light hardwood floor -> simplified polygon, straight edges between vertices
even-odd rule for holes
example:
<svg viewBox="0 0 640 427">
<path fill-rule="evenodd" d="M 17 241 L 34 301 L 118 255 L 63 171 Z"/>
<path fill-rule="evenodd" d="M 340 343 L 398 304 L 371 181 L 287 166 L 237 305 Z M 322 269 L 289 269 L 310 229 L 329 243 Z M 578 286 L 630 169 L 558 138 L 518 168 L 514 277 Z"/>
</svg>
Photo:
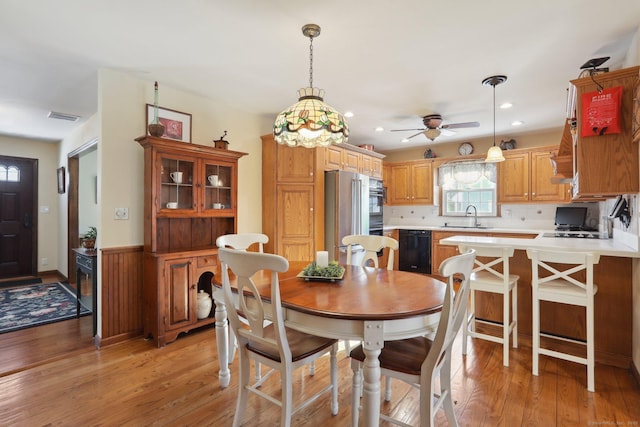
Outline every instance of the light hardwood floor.
<svg viewBox="0 0 640 427">
<path fill-rule="evenodd" d="M 169 426 L 230 426 L 233 418 L 237 389 L 237 359 L 232 366 L 232 380 L 229 388 L 221 389 L 217 377 L 218 367 L 214 328 L 195 331 L 158 350 L 150 341 L 139 338 L 97 350 L 86 342 L 84 329 L 90 328 L 90 318 L 81 318 L 41 327 L 41 333 L 22 331 L 0 335 L 0 426 L 79 425 L 130 426 L 158 425 Z M 511 352 L 511 367 L 503 368 L 501 346 L 481 340 L 471 340 L 468 357 L 462 358 L 459 336 L 453 366 L 453 397 L 460 426 L 640 426 L 640 388 L 629 371 L 601 365 L 596 366 L 596 393 L 586 392 L 586 369 L 582 366 L 545 357 L 541 358 L 540 377 L 531 376 L 531 349 L 525 343 Z M 332 418 L 327 400 L 322 398 L 293 417 L 293 426 L 350 426 L 351 369 L 343 351 L 339 355 L 340 397 L 340 414 Z M 382 404 L 383 411 L 400 415 L 414 426 L 417 422 L 417 391 L 394 380 L 392 402 Z M 256 396 L 251 396 L 243 426 L 277 426 L 280 409 Z M 305 370 L 297 372 L 294 394 L 309 396 L 328 381 L 328 362 L 325 358 L 317 362 L 316 376 L 311 378 Z M 263 390 L 273 392 L 280 386 L 276 376 L 263 385 Z M 439 414 L 438 425 L 446 425 L 444 414 Z M 66 340 L 56 329 L 68 331 Z M 398 404 L 398 398 L 407 394 L 409 398 Z M 21 358 L 26 363 L 18 367 Z"/>
</svg>

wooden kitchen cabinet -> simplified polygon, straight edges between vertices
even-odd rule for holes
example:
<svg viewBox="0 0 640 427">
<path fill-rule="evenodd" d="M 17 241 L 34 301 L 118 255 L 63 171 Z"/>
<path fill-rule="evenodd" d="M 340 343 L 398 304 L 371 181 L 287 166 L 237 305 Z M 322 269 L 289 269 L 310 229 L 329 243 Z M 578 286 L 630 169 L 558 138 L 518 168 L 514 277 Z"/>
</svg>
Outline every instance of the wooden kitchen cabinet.
<svg viewBox="0 0 640 427">
<path fill-rule="evenodd" d="M 618 70 L 582 78 L 570 81 L 576 87 L 577 123 L 577 137 L 574 144 L 573 200 L 592 200 L 604 197 L 614 197 L 620 194 L 631 194 L 640 192 L 638 144 L 632 141 L 632 129 L 633 117 L 637 115 L 639 106 L 635 96 L 635 88 L 638 84 L 640 67 L 636 66 Z M 582 94 L 598 91 L 597 82 L 603 88 L 622 86 L 622 99 L 620 111 L 621 133 L 593 136 L 587 136 L 582 134 Z"/>
<path fill-rule="evenodd" d="M 385 248 L 383 251 L 382 256 L 380 256 L 378 260 L 380 268 L 386 268 L 388 261 L 389 253 L 389 249 Z M 382 235 L 395 239 L 397 242 L 399 239 L 399 232 L 396 228 L 392 230 L 384 231 Z M 399 270 L 399 251 L 395 251 L 394 253 L 393 270 Z"/>
<path fill-rule="evenodd" d="M 382 158 L 375 157 L 371 157 L 371 176 L 378 179 L 383 179 L 383 162 Z"/>
<path fill-rule="evenodd" d="M 432 231 L 432 273 L 437 274 L 440 264 L 446 259 L 452 256 L 458 255 L 458 248 L 455 246 L 447 245 L 443 245 L 439 243 L 442 239 L 453 236 L 462 235 L 465 233 L 455 232 L 448 232 Z"/>
<path fill-rule="evenodd" d="M 176 339 L 179 334 L 214 322 L 213 311 L 207 319 L 197 319 L 197 293 L 200 289 L 212 294 L 211 282 L 218 269 L 216 240 L 219 235 L 235 233 L 237 226 L 237 162 L 244 153 L 166 139 L 145 136 L 136 139 L 144 149 L 144 220 L 143 325 L 145 337 L 152 337 L 156 345 L 160 347 Z"/>
<path fill-rule="evenodd" d="M 314 243 L 315 229 L 323 225 L 314 213 L 315 199 L 315 185 L 301 185 L 287 184 L 278 186 L 276 190 L 276 203 L 278 207 L 276 215 L 276 228 L 278 235 L 275 241 L 275 253 L 279 254 L 289 260 L 304 260 L 309 261 L 315 259 L 315 250 L 316 246 Z"/>
<path fill-rule="evenodd" d="M 390 166 L 390 178 L 389 205 L 425 205 L 433 204 L 433 161 L 418 161 L 416 162 L 410 162 L 392 163 Z"/>
<path fill-rule="evenodd" d="M 529 164 L 529 152 L 519 152 L 515 153 L 506 151 L 503 154 L 506 161 L 498 163 L 498 203 L 517 203 L 528 202 L 530 198 L 529 193 L 529 181 L 530 177 Z"/>
<path fill-rule="evenodd" d="M 360 173 L 361 153 L 352 151 L 344 148 L 340 145 L 331 145 L 323 149 L 325 157 L 324 170 L 343 170 L 356 173 Z"/>
<path fill-rule="evenodd" d="M 382 174 L 384 193 L 384 206 L 389 205 L 391 202 L 390 197 L 391 199 L 391 184 L 390 186 L 391 178 L 391 166 L 385 162 L 382 167 Z"/>
<path fill-rule="evenodd" d="M 568 187 L 564 184 L 555 184 L 550 181 L 555 174 L 549 157 L 557 150 L 552 147 L 529 150 L 513 150 L 504 152 L 505 161 L 498 164 L 498 203 L 559 202 L 568 201 L 569 196 Z"/>
<path fill-rule="evenodd" d="M 348 144 L 334 145 L 318 150 L 324 150 L 324 171 L 337 170 L 343 170 L 361 174 L 376 178 L 382 178 L 382 155 L 375 153 Z"/>
</svg>

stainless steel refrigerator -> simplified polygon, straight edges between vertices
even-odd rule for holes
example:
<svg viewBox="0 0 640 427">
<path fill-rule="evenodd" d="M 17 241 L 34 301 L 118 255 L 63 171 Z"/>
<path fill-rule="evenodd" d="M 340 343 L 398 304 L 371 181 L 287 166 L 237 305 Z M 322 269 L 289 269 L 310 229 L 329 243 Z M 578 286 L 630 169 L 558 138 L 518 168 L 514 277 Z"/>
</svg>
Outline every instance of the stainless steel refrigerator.
<svg viewBox="0 0 640 427">
<path fill-rule="evenodd" d="M 369 176 L 345 171 L 330 171 L 325 173 L 325 248 L 329 253 L 330 261 L 335 260 L 342 264 L 346 264 L 346 247 L 342 245 L 342 238 L 347 235 L 356 234 L 369 234 Z M 363 255 L 364 251 L 358 251 L 354 256 L 353 263 L 359 262 L 357 254 Z"/>
</svg>

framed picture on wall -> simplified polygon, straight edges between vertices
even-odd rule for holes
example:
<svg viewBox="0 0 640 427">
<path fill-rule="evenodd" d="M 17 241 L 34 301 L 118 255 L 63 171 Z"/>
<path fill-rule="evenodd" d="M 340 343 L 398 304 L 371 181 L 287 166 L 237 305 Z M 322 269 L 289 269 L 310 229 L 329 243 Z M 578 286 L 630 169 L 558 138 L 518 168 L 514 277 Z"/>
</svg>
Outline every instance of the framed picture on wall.
<svg viewBox="0 0 640 427">
<path fill-rule="evenodd" d="M 191 114 L 165 108 L 157 106 L 159 122 L 166 127 L 163 136 L 161 137 L 189 143 L 191 142 Z M 148 125 L 153 122 L 155 109 L 154 105 L 150 104 L 146 104 L 146 120 L 147 128 L 146 132 L 148 135 Z"/>
<path fill-rule="evenodd" d="M 66 189 L 65 182 L 65 168 L 61 167 L 57 169 L 57 177 L 58 193 L 61 194 L 65 193 L 65 187 Z"/>
</svg>

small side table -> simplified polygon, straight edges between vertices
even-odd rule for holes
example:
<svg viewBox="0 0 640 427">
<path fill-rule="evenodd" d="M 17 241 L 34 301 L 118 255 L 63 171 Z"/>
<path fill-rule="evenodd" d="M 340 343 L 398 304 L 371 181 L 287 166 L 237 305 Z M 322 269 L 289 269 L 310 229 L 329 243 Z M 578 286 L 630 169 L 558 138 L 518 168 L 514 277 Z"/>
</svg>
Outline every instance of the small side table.
<svg viewBox="0 0 640 427">
<path fill-rule="evenodd" d="M 72 250 L 76 255 L 76 288 L 77 310 L 77 317 L 80 317 L 80 307 L 82 277 L 82 273 L 91 275 L 92 312 L 93 326 L 93 336 L 97 335 L 97 251 L 94 249 L 91 250 L 83 248 L 73 248 Z"/>
</svg>

